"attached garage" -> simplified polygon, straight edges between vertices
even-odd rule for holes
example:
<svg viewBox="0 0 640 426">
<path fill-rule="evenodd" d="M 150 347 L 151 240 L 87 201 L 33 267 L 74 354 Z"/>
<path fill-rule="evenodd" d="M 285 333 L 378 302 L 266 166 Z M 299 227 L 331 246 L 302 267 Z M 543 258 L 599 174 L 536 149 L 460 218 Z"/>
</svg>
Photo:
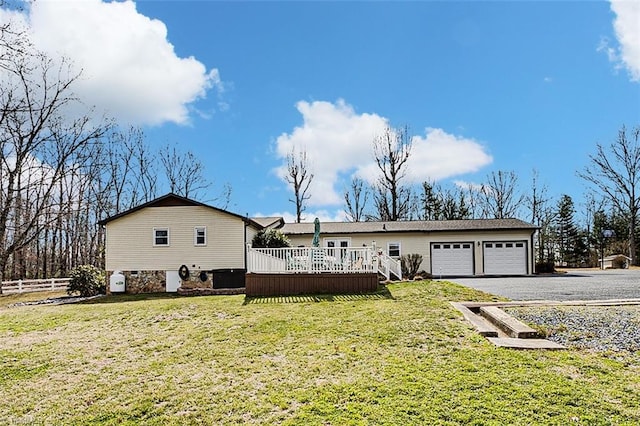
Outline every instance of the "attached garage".
<svg viewBox="0 0 640 426">
<path fill-rule="evenodd" d="M 436 276 L 470 276 L 474 275 L 473 242 L 454 242 L 450 243 L 431 243 L 431 259 L 432 263 L 431 268 L 432 274 Z"/>
<path fill-rule="evenodd" d="M 340 246 L 338 242 L 344 241 L 349 247 L 373 246 L 397 260 L 403 255 L 417 254 L 423 257 L 419 269 L 438 277 L 452 277 L 498 275 L 526 275 L 534 273 L 534 238 L 537 227 L 518 219 L 466 219 L 462 220 L 363 222 L 321 222 L 321 237 L 326 245 Z M 294 223 L 284 225 L 280 230 L 290 238 L 292 246 L 304 246 L 311 243 L 314 233 L 314 223 Z"/>
<path fill-rule="evenodd" d="M 524 241 L 493 241 L 491 242 L 484 242 L 483 247 L 484 271 L 486 275 L 527 275 L 527 243 Z"/>
</svg>

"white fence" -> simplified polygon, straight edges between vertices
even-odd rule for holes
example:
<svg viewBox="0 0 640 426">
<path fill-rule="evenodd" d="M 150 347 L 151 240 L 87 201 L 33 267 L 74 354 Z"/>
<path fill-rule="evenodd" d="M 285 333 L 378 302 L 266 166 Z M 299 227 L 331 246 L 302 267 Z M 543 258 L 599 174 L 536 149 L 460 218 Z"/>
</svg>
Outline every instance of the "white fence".
<svg viewBox="0 0 640 426">
<path fill-rule="evenodd" d="M 9 281 L 4 281 L 2 284 L 2 290 L 4 294 L 15 293 L 19 293 L 45 291 L 66 290 L 70 280 L 70 278 L 53 278 L 51 279 L 19 280 Z"/>
<path fill-rule="evenodd" d="M 352 273 L 377 272 L 373 260 L 373 252 L 371 247 L 343 247 L 337 248 L 321 247 L 271 248 L 254 248 L 248 247 L 248 272 L 259 273 Z"/>
<path fill-rule="evenodd" d="M 247 246 L 247 271 L 252 273 L 373 273 L 379 272 L 389 279 L 392 274 L 401 280 L 402 276 L 400 261 L 391 258 L 383 254 L 377 253 L 373 247 L 307 247 L 285 248 L 253 248 Z"/>
</svg>

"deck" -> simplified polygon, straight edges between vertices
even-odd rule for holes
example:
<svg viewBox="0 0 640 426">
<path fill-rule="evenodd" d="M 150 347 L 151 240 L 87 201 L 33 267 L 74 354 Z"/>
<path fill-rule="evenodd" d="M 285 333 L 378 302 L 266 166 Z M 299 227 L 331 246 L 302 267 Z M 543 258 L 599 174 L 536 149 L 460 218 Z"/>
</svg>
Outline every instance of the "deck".
<svg viewBox="0 0 640 426">
<path fill-rule="evenodd" d="M 288 274 L 256 274 L 248 273 L 246 277 L 245 292 L 246 296 L 268 296 L 314 294 L 354 294 L 375 292 L 378 288 L 379 281 L 377 273 L 325 274 L 310 273 Z"/>
<path fill-rule="evenodd" d="M 392 276 L 402 278 L 400 262 L 380 253 L 373 247 L 338 247 L 255 248 L 247 247 L 247 261 L 248 267 L 245 282 L 246 296 L 263 296 L 317 294 L 350 294 L 374 292 L 378 289 L 379 273 L 388 278 Z"/>
</svg>

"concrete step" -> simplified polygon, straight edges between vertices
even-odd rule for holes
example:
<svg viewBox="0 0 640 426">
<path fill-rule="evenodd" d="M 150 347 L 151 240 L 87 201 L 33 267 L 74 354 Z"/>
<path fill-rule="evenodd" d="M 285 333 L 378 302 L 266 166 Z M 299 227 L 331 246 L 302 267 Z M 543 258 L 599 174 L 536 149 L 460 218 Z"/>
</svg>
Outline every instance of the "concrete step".
<svg viewBox="0 0 640 426">
<path fill-rule="evenodd" d="M 477 332 L 481 335 L 485 337 L 499 337 L 499 330 L 492 324 L 484 318 L 478 315 L 461 303 L 451 302 L 452 305 L 461 312 L 466 320 L 473 325 Z"/>
<path fill-rule="evenodd" d="M 559 350 L 566 349 L 563 345 L 544 339 L 540 339 L 526 338 L 528 339 L 515 338 L 487 337 L 487 339 L 495 345 L 499 347 L 518 349 L 542 349 Z"/>
<path fill-rule="evenodd" d="M 539 337 L 537 331 L 511 316 L 496 306 L 483 306 L 479 308 L 480 315 L 499 328 L 512 338 L 525 339 L 530 339 Z"/>
</svg>

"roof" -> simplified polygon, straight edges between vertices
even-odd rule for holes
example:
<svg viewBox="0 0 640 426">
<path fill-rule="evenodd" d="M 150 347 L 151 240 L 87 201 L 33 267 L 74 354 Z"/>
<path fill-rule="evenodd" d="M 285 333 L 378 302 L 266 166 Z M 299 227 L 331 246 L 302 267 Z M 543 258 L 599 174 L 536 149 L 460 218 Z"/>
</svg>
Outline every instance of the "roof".
<svg viewBox="0 0 640 426">
<path fill-rule="evenodd" d="M 280 227 L 284 225 L 284 219 L 281 217 L 252 217 L 251 220 L 255 222 L 264 228 L 273 227 Z"/>
<path fill-rule="evenodd" d="M 600 261 L 604 260 L 605 261 L 611 261 L 616 259 L 620 257 L 623 257 L 627 259 L 627 260 L 631 260 L 631 258 L 623 254 L 612 254 L 614 255 L 610 255 L 603 258 L 605 259 L 600 259 Z"/>
<path fill-rule="evenodd" d="M 112 221 L 146 208 L 185 206 L 198 206 L 207 208 L 236 217 L 242 220 L 246 223 L 250 224 L 260 229 L 264 227 L 259 223 L 246 217 L 215 207 L 172 193 L 170 193 L 130 209 L 104 219 L 97 223 L 103 226 Z"/>
<path fill-rule="evenodd" d="M 431 232 L 464 231 L 511 230 L 526 230 L 535 231 L 538 227 L 518 219 L 471 219 L 465 220 L 421 221 L 398 221 L 376 222 L 321 222 L 321 232 L 327 234 L 381 233 L 390 232 Z M 287 235 L 302 235 L 314 233 L 314 223 L 290 223 L 283 226 L 280 230 Z"/>
</svg>

